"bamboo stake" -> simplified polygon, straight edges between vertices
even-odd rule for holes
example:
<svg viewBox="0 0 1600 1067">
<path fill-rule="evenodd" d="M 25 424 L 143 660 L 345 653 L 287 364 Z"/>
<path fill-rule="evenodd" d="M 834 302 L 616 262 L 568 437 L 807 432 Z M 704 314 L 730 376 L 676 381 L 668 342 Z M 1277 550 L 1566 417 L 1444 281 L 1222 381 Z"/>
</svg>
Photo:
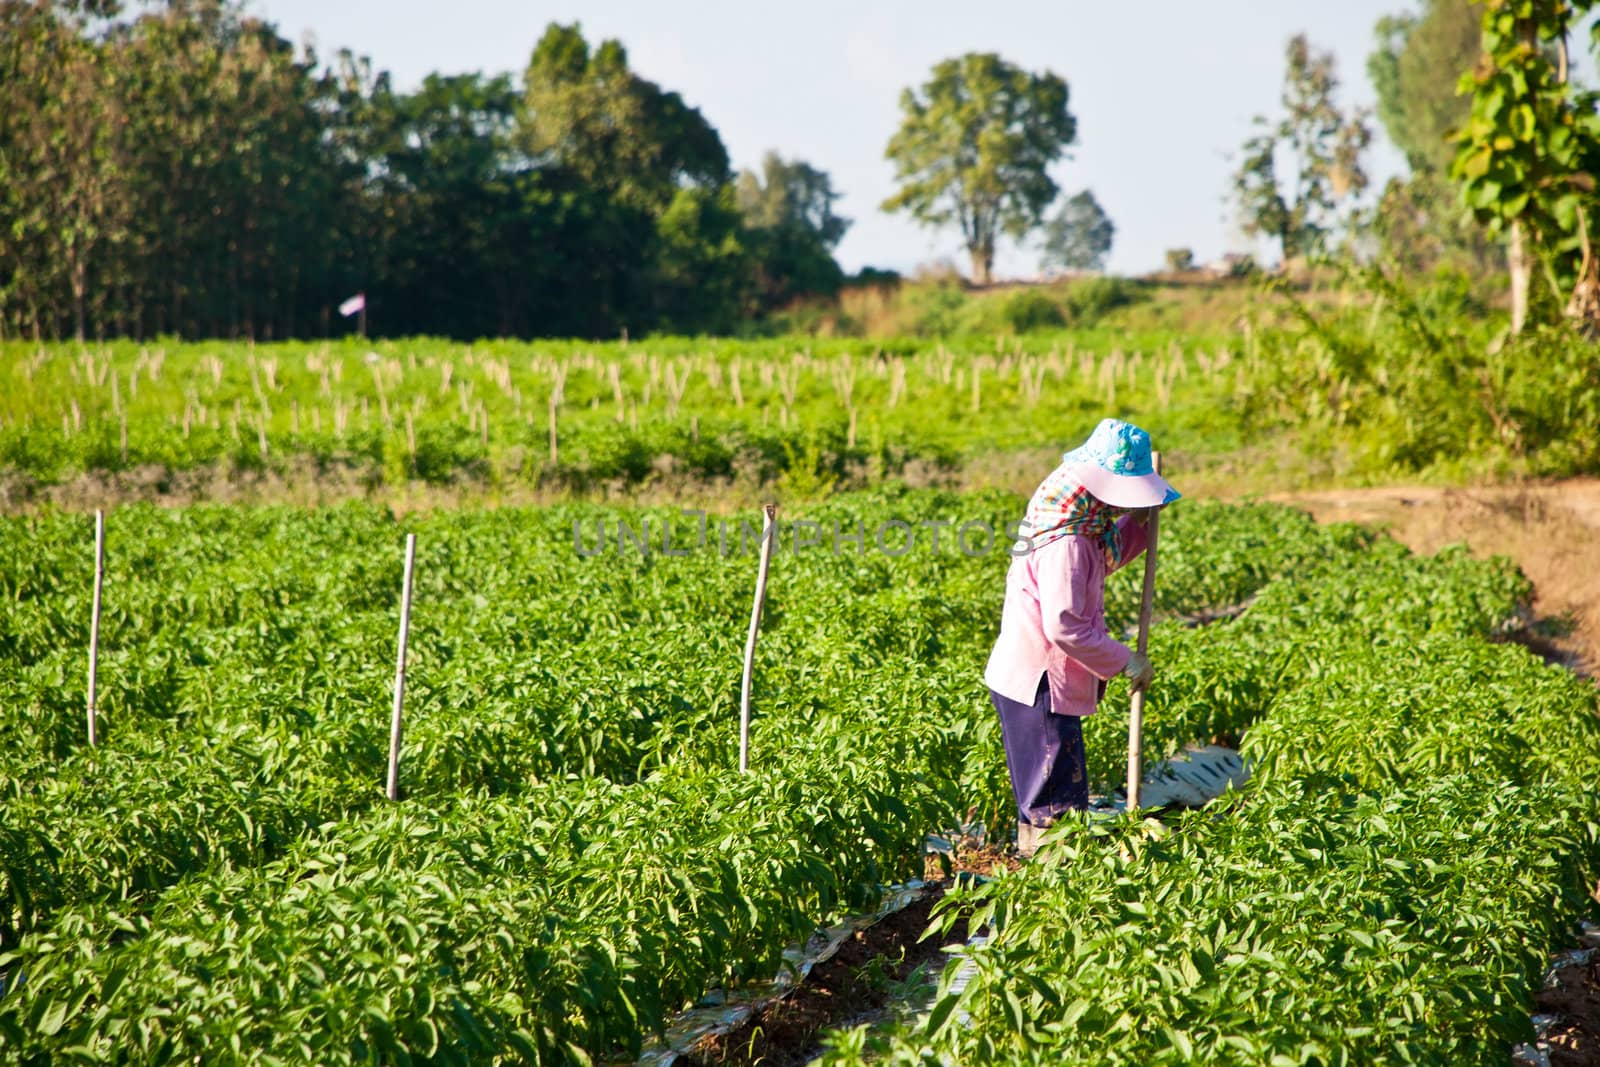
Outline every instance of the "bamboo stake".
<svg viewBox="0 0 1600 1067">
<path fill-rule="evenodd" d="M 1142 778 L 1142 729 L 1145 693 L 1141 690 L 1132 694 L 1129 726 L 1127 788 L 1127 810 L 1131 812 L 1139 809 Z M 1151 512 L 1148 523 L 1145 569 L 1140 612 L 1137 651 L 1141 654 L 1147 654 L 1154 595 L 1159 527 L 1159 509 Z M 1153 471 L 1160 473 L 1160 454 L 1156 451 L 1152 456 Z"/>
<path fill-rule="evenodd" d="M 87 730 L 88 744 L 92 747 L 97 746 L 97 675 L 98 635 L 101 612 L 104 563 L 104 513 L 98 509 L 95 513 L 95 559 L 87 686 Z"/>
<path fill-rule="evenodd" d="M 746 643 L 741 693 L 739 770 L 741 774 L 748 773 L 749 759 L 750 697 L 754 657 L 769 568 L 771 550 L 775 534 L 775 517 L 778 504 L 764 504 L 764 520 L 757 582 L 755 590 L 751 620 Z"/>
<path fill-rule="evenodd" d="M 412 592 L 416 536 L 407 533 L 404 568 L 401 615 L 398 638 L 397 661 L 392 713 L 386 792 L 389 801 L 398 801 L 398 783 L 399 761 L 402 733 L 402 712 L 407 652 L 407 641 Z"/>
</svg>

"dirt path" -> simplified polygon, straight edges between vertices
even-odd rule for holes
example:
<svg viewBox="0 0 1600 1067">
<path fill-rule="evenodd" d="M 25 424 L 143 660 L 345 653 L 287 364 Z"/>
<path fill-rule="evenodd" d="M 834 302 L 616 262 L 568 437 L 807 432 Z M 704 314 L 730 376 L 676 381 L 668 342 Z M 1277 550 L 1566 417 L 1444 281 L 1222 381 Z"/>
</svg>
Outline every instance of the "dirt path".
<svg viewBox="0 0 1600 1067">
<path fill-rule="evenodd" d="M 1451 543 L 1465 543 L 1477 555 L 1503 554 L 1513 558 L 1534 585 L 1538 635 L 1547 640 L 1569 665 L 1592 677 L 1600 677 L 1600 479 L 1576 479 L 1557 483 L 1474 488 L 1389 487 L 1275 494 L 1267 498 L 1306 508 L 1320 521 L 1353 521 L 1381 526 L 1417 552 L 1431 552 Z"/>
</svg>

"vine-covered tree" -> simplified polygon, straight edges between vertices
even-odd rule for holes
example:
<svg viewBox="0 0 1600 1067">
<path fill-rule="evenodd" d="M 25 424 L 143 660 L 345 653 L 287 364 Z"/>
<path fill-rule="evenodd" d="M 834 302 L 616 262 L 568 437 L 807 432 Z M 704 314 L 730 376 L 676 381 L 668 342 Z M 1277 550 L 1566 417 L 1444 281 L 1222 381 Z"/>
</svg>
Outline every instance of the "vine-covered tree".
<svg viewBox="0 0 1600 1067">
<path fill-rule="evenodd" d="M 959 227 L 976 284 L 990 283 L 997 241 L 1003 235 L 1021 240 L 1036 227 L 1059 191 L 1048 170 L 1076 139 L 1076 121 L 1068 108 L 1068 84 L 1054 72 L 1028 73 L 992 53 L 970 53 L 938 63 L 920 90 L 905 89 L 900 100 L 902 121 L 885 152 L 895 166 L 899 190 L 882 205 L 887 212 L 908 211 L 919 223 L 940 228 L 953 222 Z"/>
<path fill-rule="evenodd" d="M 1102 270 L 1113 244 L 1115 226 L 1091 192 L 1085 189 L 1066 201 L 1056 215 L 1045 223 L 1042 243 L 1043 253 L 1042 262 L 1045 267 L 1059 267 L 1072 270 Z"/>
<path fill-rule="evenodd" d="M 1334 100 L 1338 84 L 1333 53 L 1315 51 L 1303 33 L 1292 37 L 1287 46 L 1281 116 L 1275 120 L 1259 115 L 1255 120 L 1258 132 L 1244 144 L 1242 158 L 1232 181 L 1242 227 L 1247 235 L 1264 235 L 1278 240 L 1285 260 L 1319 251 L 1340 220 L 1340 208 L 1362 192 L 1369 182 L 1360 159 L 1372 136 L 1362 112 L 1342 112 Z"/>
<path fill-rule="evenodd" d="M 1569 75 L 1569 38 L 1598 0 L 1485 0 L 1480 19 L 1482 59 L 1461 81 L 1461 90 L 1471 96 L 1471 114 L 1460 134 L 1451 172 L 1465 203 L 1492 235 L 1507 234 L 1512 302 L 1511 332 L 1519 333 L 1526 321 L 1535 258 L 1543 257 L 1568 316 L 1590 330 L 1600 328 L 1600 262 L 1595 254 L 1593 228 L 1600 217 L 1600 193 L 1595 182 L 1600 170 L 1600 93 L 1574 85 Z"/>
</svg>

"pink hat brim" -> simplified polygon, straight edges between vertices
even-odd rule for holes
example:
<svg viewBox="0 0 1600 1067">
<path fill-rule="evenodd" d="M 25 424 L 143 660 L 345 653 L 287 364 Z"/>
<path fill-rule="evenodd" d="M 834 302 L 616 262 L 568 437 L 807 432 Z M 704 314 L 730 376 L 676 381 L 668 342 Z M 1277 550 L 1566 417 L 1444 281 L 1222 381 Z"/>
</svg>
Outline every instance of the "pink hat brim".
<svg viewBox="0 0 1600 1067">
<path fill-rule="evenodd" d="M 1139 508 L 1161 505 L 1180 496 L 1170 484 L 1158 474 L 1138 475 L 1116 475 L 1093 463 L 1082 463 L 1068 468 L 1070 473 L 1099 500 L 1114 507 Z"/>
</svg>

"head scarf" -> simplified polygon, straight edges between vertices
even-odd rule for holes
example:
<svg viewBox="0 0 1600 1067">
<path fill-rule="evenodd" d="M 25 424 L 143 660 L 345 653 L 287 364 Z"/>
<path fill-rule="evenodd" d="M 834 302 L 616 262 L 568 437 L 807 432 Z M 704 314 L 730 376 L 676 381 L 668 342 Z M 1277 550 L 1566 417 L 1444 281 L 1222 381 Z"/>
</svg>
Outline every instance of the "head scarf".
<svg viewBox="0 0 1600 1067">
<path fill-rule="evenodd" d="M 1121 562 L 1122 550 L 1120 532 L 1116 524 L 1120 511 L 1093 496 L 1069 471 L 1067 462 L 1059 466 L 1039 485 L 1028 505 L 1020 532 L 1024 541 L 1020 543 L 1028 551 L 1035 551 L 1065 536 L 1076 535 L 1089 537 L 1099 542 L 1109 565 L 1116 566 Z"/>
</svg>

